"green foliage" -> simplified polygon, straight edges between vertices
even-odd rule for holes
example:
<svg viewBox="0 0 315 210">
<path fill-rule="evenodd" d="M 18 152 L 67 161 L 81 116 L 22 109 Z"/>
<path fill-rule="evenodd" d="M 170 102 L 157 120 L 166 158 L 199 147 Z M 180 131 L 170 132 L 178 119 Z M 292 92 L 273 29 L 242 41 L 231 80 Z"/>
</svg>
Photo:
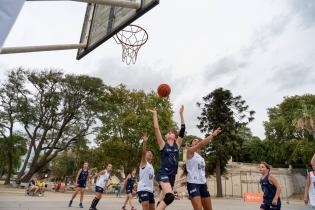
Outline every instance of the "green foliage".
<svg viewBox="0 0 315 210">
<path fill-rule="evenodd" d="M 11 158 L 12 164 L 12 173 L 16 173 L 21 164 L 21 157 L 26 154 L 27 148 L 27 144 L 26 146 L 27 140 L 21 136 L 15 135 L 11 138 L 13 139 L 8 139 L 0 138 L 0 174 L 6 173 L 7 174 L 9 169 L 8 166 L 9 158 Z"/>
<path fill-rule="evenodd" d="M 89 163 L 89 167 L 92 168 L 93 166 L 93 162 L 95 157 L 92 155 L 93 153 L 92 149 L 91 149 L 87 146 L 88 140 L 84 138 L 81 138 L 70 147 L 66 150 L 62 152 L 54 159 L 52 161 L 49 168 L 52 175 L 56 177 L 62 177 L 69 176 L 75 178 L 79 169 L 82 167 L 84 161 L 87 161 Z"/>
<path fill-rule="evenodd" d="M 99 165 L 105 162 L 109 162 L 113 164 L 113 171 L 117 174 L 119 170 L 123 169 L 125 173 L 129 171 L 133 168 L 138 168 L 139 166 L 141 155 L 141 147 L 140 140 L 144 132 L 148 132 L 149 138 L 147 148 L 153 152 L 153 165 L 158 168 L 159 164 L 159 148 L 156 141 L 153 128 L 153 123 L 151 113 L 146 110 L 154 107 L 158 110 L 160 127 L 162 134 L 166 134 L 168 129 L 175 126 L 172 120 L 172 113 L 170 100 L 159 97 L 154 92 L 146 94 L 142 91 L 134 90 L 128 90 L 124 85 L 120 85 L 117 87 L 111 87 L 107 86 L 102 97 L 103 112 L 100 117 L 102 124 L 97 138 L 97 142 L 101 146 L 94 151 L 100 155 Z"/>
<path fill-rule="evenodd" d="M 223 88 L 219 88 L 202 98 L 203 102 L 198 102 L 197 104 L 201 109 L 201 113 L 198 118 L 199 122 L 197 126 L 201 132 L 206 134 L 206 136 L 214 130 L 219 127 L 223 128 L 223 132 L 212 140 L 210 145 L 204 149 L 203 154 L 206 161 L 206 172 L 209 174 L 216 172 L 217 182 L 217 196 L 222 198 L 222 193 L 221 174 L 224 170 L 227 163 L 231 156 L 236 154 L 245 139 L 241 137 L 246 134 L 245 129 L 246 125 L 253 120 L 254 111 L 248 111 L 249 107 L 245 103 L 240 96 L 233 97 L 232 93 L 228 90 L 224 90 Z"/>
<path fill-rule="evenodd" d="M 306 94 L 308 95 L 299 96 L 285 97 L 283 101 L 277 106 L 268 109 L 268 113 L 269 121 L 264 122 L 266 138 L 266 140 L 262 143 L 267 144 L 268 149 L 266 152 L 266 156 L 265 160 L 272 164 L 279 165 L 290 164 L 303 166 L 307 166 L 311 158 L 315 151 L 314 142 L 315 144 L 315 133 L 313 124 L 315 117 L 314 111 L 315 109 L 315 95 Z"/>
<path fill-rule="evenodd" d="M 212 165 L 218 161 L 222 162 L 221 169 L 223 171 L 228 160 L 237 151 L 239 151 L 238 147 L 246 139 L 241 137 L 246 134 L 245 127 L 249 122 L 253 120 L 254 111 L 248 111 L 249 106 L 245 105 L 245 101 L 241 99 L 241 96 L 233 97 L 231 91 L 218 88 L 203 98 L 203 103 L 198 102 L 197 104 L 201 109 L 201 115 L 198 117 L 199 123 L 198 127 L 202 133 L 211 133 L 215 129 L 219 127 L 223 128 L 223 132 L 211 142 L 211 144 L 203 151 L 207 161 L 207 171 L 209 174 L 213 174 L 215 165 Z"/>
<path fill-rule="evenodd" d="M 54 70 L 36 71 L 29 71 L 20 68 L 9 72 L 8 80 L 3 83 L 0 90 L 0 95 L 2 99 L 0 106 L 3 110 L 0 114 L 0 131 L 1 135 L 8 133 L 21 133 L 28 139 L 28 150 L 21 170 L 18 177 L 18 181 L 27 182 L 33 174 L 39 171 L 43 168 L 61 152 L 72 146 L 76 142 L 93 132 L 92 127 L 95 123 L 97 115 L 101 108 L 99 105 L 100 96 L 103 92 L 104 86 L 101 79 L 80 75 L 64 75 L 62 72 Z M 25 174 L 25 169 L 29 164 L 30 170 Z"/>
<path fill-rule="evenodd" d="M 294 139 L 314 139 L 310 132 L 304 129 L 302 130 L 296 127 L 294 122 L 301 117 L 305 112 L 306 106 L 312 114 L 313 112 L 310 110 L 315 110 L 315 95 L 302 95 L 304 96 L 299 96 L 285 97 L 283 102 L 276 106 L 268 109 L 268 113 L 269 121 L 264 122 L 266 138 L 271 141 L 275 142 L 280 143 Z"/>
</svg>

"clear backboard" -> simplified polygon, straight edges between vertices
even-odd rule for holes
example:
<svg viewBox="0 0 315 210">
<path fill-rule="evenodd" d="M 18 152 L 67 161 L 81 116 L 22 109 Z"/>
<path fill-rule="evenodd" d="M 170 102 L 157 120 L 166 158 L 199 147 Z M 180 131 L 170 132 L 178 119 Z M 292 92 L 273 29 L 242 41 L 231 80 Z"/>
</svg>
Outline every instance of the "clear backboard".
<svg viewBox="0 0 315 210">
<path fill-rule="evenodd" d="M 139 6 L 136 8 L 131 8 L 93 3 L 89 3 L 87 7 L 84 21 L 80 41 L 81 44 L 85 44 L 85 47 L 78 49 L 77 58 L 79 60 L 100 45 L 112 37 L 118 32 L 127 26 L 147 12 L 159 3 L 159 0 L 128 0 L 132 3 L 139 3 Z M 118 2 L 120 1 L 116 0 Z"/>
</svg>

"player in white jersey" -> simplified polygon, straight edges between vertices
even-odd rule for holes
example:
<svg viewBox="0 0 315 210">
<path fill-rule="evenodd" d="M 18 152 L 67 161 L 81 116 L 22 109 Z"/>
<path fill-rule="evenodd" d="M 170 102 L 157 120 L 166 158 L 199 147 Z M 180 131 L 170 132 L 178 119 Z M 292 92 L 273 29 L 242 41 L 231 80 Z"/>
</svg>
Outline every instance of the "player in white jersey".
<svg viewBox="0 0 315 210">
<path fill-rule="evenodd" d="M 313 171 L 309 172 L 307 176 L 305 188 L 304 201 L 307 206 L 308 202 L 314 209 L 315 207 L 315 155 L 314 153 L 312 160 L 311 159 L 311 164 Z"/>
<path fill-rule="evenodd" d="M 103 193 L 106 188 L 110 177 L 110 173 L 112 169 L 112 165 L 110 164 L 108 164 L 105 169 L 95 175 L 95 177 L 99 177 L 96 183 L 95 190 L 95 197 L 92 202 L 90 207 L 89 210 L 97 210 L 96 207 L 96 206 L 101 198 Z"/>
<path fill-rule="evenodd" d="M 147 151 L 146 147 L 148 138 L 147 134 L 145 133 L 142 138 L 143 138 L 143 143 L 142 156 L 140 166 L 140 179 L 138 185 L 137 193 L 139 198 L 139 202 L 141 203 L 142 207 L 143 210 L 155 210 L 155 203 L 153 191 L 153 185 L 154 169 L 151 163 L 152 159 L 153 156 L 151 151 Z"/>
<path fill-rule="evenodd" d="M 187 157 L 186 163 L 187 183 L 187 188 L 190 199 L 193 206 L 194 210 L 201 210 L 202 208 L 205 210 L 212 210 L 212 206 L 210 196 L 206 182 L 205 169 L 205 163 L 204 158 L 197 153 L 201 149 L 207 145 L 210 141 L 222 131 L 219 127 L 210 135 L 200 142 L 199 139 L 193 139 L 191 143 L 191 147 L 187 149 L 186 157 Z"/>
</svg>

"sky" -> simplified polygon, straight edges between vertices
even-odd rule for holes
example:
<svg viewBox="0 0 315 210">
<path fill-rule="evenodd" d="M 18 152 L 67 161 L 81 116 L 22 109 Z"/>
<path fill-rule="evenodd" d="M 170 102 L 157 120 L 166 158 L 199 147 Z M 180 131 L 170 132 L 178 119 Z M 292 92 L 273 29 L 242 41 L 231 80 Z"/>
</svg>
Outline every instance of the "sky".
<svg viewBox="0 0 315 210">
<path fill-rule="evenodd" d="M 128 66 L 121 62 L 121 47 L 111 39 L 80 60 L 76 60 L 76 50 L 6 55 L 0 55 L 0 78 L 4 81 L 8 70 L 21 66 L 32 69 L 41 69 L 54 68 L 68 73 L 85 74 L 102 78 L 106 84 L 115 86 L 122 83 L 133 89 L 142 89 L 148 92 L 156 89 L 160 83 L 168 83 L 172 89 L 170 97 L 175 112 L 174 121 L 179 121 L 178 111 L 181 104 L 185 105 L 185 118 L 188 134 L 203 136 L 196 127 L 200 110 L 195 104 L 214 89 L 221 87 L 228 89 L 235 95 L 241 95 L 252 110 L 256 111 L 255 121 L 249 124 L 254 135 L 265 138 L 263 122 L 268 120 L 267 109 L 275 106 L 281 102 L 285 96 L 299 95 L 315 92 L 315 0 L 309 0 L 200 0 L 196 3 L 180 0 L 161 0 L 160 4 L 139 19 L 135 23 L 146 29 L 149 34 L 149 40 L 139 51 L 137 64 Z M 78 43 L 85 13 L 86 4 L 74 2 L 26 2 L 4 45 L 5 47 L 14 46 L 49 44 Z"/>
</svg>

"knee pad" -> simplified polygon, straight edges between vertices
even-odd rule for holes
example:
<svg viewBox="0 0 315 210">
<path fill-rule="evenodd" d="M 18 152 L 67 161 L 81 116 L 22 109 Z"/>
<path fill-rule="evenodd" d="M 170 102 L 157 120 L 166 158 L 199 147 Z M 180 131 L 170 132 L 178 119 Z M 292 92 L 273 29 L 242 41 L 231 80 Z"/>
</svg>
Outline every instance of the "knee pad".
<svg viewBox="0 0 315 210">
<path fill-rule="evenodd" d="M 175 198 L 174 194 L 170 193 L 166 193 L 163 201 L 167 204 L 165 205 L 167 205 L 171 204 L 174 200 Z"/>
</svg>

